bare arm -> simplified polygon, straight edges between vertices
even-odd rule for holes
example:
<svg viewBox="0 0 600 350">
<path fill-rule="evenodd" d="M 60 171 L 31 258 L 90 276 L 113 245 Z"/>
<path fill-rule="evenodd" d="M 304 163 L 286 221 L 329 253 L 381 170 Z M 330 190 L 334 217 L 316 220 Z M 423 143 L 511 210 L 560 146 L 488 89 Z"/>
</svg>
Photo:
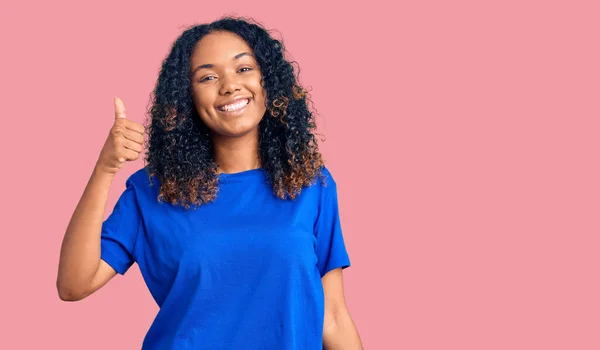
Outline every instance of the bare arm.
<svg viewBox="0 0 600 350">
<path fill-rule="evenodd" d="M 343 287 L 343 274 L 341 268 L 337 268 L 328 272 L 322 279 L 325 296 L 325 313 L 323 335 L 323 349 L 328 350 L 340 349 L 341 350 L 362 350 L 363 346 L 355 325 L 346 306 Z"/>
<path fill-rule="evenodd" d="M 56 284 L 59 296 L 62 300 L 69 301 L 81 300 L 96 291 L 116 275 L 116 271 L 105 262 L 100 259 L 101 253 L 101 233 L 103 220 L 109 192 L 115 175 L 122 167 L 125 161 L 130 161 L 138 158 L 143 146 L 143 140 L 144 126 L 126 119 L 124 106 L 119 99 L 115 99 L 115 121 L 85 189 L 67 227 L 62 243 Z"/>
<path fill-rule="evenodd" d="M 109 192 L 114 176 L 101 172 L 96 166 L 69 223 L 62 243 L 57 280 L 57 287 L 60 299 L 67 301 L 74 301 L 82 299 L 93 292 L 89 290 L 100 265 L 100 234 Z M 96 281 L 98 288 L 103 285 L 116 274 L 114 270 L 110 273 L 105 272 L 106 268 L 102 268 L 104 272 L 102 281 Z"/>
</svg>

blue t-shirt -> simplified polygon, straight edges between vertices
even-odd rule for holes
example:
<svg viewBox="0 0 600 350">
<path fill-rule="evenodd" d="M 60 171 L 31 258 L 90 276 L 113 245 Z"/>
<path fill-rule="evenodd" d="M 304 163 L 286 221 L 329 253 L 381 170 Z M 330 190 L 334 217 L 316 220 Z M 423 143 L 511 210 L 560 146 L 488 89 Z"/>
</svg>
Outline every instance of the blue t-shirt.
<svg viewBox="0 0 600 350">
<path fill-rule="evenodd" d="M 317 176 L 313 185 L 304 188 L 295 200 L 281 200 L 275 196 L 264 169 L 257 169 L 219 176 L 219 192 L 215 201 L 201 206 L 196 210 L 157 201 L 160 180 L 153 176 L 151 187 L 145 168 L 139 169 L 127 179 L 126 186 L 109 217 L 103 222 L 101 240 L 101 258 L 122 275 L 136 262 L 150 291 L 160 309 L 143 342 L 143 349 L 204 349 L 285 350 L 290 349 L 321 350 L 324 315 L 324 296 L 321 278 L 332 269 L 349 267 L 350 263 L 343 239 L 338 210 L 336 183 L 327 168 L 322 167 L 326 185 Z"/>
</svg>

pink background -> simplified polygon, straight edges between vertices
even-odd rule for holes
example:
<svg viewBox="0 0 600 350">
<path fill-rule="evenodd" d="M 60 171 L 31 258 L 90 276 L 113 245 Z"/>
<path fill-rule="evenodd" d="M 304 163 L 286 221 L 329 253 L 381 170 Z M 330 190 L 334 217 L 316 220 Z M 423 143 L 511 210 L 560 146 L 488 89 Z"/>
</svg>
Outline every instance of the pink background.
<svg viewBox="0 0 600 350">
<path fill-rule="evenodd" d="M 594 1 L 431 1 L 389 2 L 380 0 L 357 3 L 254 1 L 173 2 L 159 7 L 140 2 L 49 2 L 5 4 L 0 11 L 2 115 L 2 148 L 3 243 L 0 247 L 2 281 L 1 349 L 138 349 L 157 310 L 136 265 L 83 302 L 62 303 L 55 288 L 60 245 L 66 226 L 85 186 L 113 120 L 113 95 L 124 100 L 128 117 L 141 123 L 162 61 L 175 39 L 187 25 L 211 21 L 224 14 L 249 16 L 278 31 L 292 57 L 301 67 L 300 81 L 311 89 L 321 131 L 328 140 L 320 146 L 338 183 L 343 230 L 353 265 L 344 274 L 347 302 L 366 349 L 600 349 L 599 214 L 600 41 L 599 8 Z M 124 167 L 111 190 L 106 216 L 111 211 L 127 177 L 143 165 L 141 160 Z"/>
</svg>

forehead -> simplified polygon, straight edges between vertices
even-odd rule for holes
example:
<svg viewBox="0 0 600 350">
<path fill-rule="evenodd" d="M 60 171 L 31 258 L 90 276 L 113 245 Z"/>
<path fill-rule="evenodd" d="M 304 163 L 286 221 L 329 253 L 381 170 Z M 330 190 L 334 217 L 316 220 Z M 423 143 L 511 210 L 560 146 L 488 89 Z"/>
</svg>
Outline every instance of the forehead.
<svg viewBox="0 0 600 350">
<path fill-rule="evenodd" d="M 192 66 L 196 66 L 202 64 L 224 64 L 233 60 L 234 56 L 242 52 L 248 52 L 253 53 L 251 49 L 243 39 L 235 34 L 228 32 L 214 32 L 204 36 L 204 37 L 195 44 L 191 59 Z"/>
</svg>

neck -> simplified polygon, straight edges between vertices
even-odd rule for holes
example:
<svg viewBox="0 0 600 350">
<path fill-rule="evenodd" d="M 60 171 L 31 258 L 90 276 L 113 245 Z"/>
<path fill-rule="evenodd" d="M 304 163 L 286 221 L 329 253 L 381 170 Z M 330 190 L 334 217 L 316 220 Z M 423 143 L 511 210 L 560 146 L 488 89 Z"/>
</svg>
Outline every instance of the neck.
<svg viewBox="0 0 600 350">
<path fill-rule="evenodd" d="M 254 132 L 240 137 L 232 138 L 213 135 L 214 158 L 217 165 L 219 173 L 235 173 L 259 168 L 261 165 L 259 157 L 259 151 L 258 132 Z"/>
</svg>

